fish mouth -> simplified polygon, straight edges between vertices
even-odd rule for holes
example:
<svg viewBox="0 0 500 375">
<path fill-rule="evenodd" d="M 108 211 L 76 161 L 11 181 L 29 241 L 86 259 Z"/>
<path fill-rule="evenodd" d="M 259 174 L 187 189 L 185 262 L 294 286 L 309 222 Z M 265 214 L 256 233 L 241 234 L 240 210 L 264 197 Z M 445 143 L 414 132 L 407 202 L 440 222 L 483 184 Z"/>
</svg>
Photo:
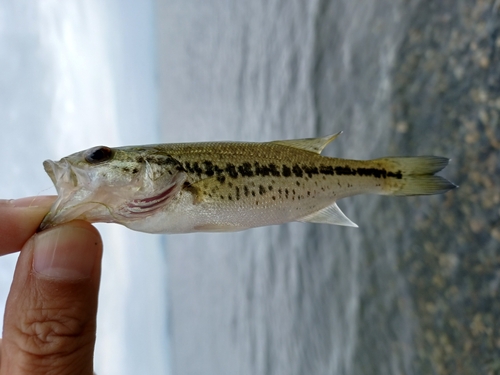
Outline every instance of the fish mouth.
<svg viewBox="0 0 500 375">
<path fill-rule="evenodd" d="M 86 183 L 88 179 L 86 174 L 80 172 L 74 169 L 70 163 L 66 159 L 62 159 L 57 162 L 50 160 L 46 160 L 42 163 L 46 172 L 49 176 L 55 187 L 59 194 L 61 188 L 75 188 L 78 186 Z"/>
<path fill-rule="evenodd" d="M 54 185 L 56 185 L 57 178 L 56 177 L 56 172 L 58 168 L 56 163 L 54 161 L 50 160 L 46 160 L 43 162 L 43 166 L 45 171 L 49 176 Z"/>
<path fill-rule="evenodd" d="M 58 197 L 51 207 L 49 212 L 44 218 L 39 228 L 39 231 L 49 228 L 61 223 L 76 219 L 86 212 L 96 207 L 96 203 L 85 201 L 91 194 L 88 188 L 86 188 L 88 177 L 83 173 L 77 169 L 73 168 L 71 164 L 65 159 L 61 159 L 60 161 L 56 162 L 49 160 L 43 162 L 44 169 L 49 176 L 55 187 L 58 194 Z"/>
<path fill-rule="evenodd" d="M 42 163 L 46 172 L 49 176 L 57 190 L 58 188 L 58 182 L 63 180 L 63 176 L 67 175 L 70 168 L 67 162 L 64 162 L 64 166 L 61 165 L 61 162 L 55 162 L 51 160 L 46 160 Z"/>
</svg>

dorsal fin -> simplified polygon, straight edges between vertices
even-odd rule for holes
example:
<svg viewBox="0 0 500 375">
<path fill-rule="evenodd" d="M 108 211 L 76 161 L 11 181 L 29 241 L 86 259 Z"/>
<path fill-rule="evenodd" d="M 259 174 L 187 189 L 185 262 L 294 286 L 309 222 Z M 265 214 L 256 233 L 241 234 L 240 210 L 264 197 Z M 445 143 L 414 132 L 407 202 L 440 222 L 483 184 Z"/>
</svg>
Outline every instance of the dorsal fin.
<svg viewBox="0 0 500 375">
<path fill-rule="evenodd" d="M 320 154 L 325 147 L 342 133 L 342 131 L 338 132 L 338 133 L 331 135 L 319 138 L 291 139 L 293 140 L 282 140 L 270 142 L 273 143 L 295 148 L 312 152 Z"/>
</svg>

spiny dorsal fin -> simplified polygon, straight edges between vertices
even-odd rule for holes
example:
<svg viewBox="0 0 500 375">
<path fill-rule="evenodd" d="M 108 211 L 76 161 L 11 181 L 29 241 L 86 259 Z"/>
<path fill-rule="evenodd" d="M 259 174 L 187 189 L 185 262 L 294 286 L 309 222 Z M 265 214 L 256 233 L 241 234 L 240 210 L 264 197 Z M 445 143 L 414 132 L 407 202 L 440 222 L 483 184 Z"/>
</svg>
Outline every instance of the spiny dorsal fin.
<svg viewBox="0 0 500 375">
<path fill-rule="evenodd" d="M 312 214 L 302 218 L 297 221 L 305 222 L 320 223 L 337 225 L 355 227 L 359 227 L 355 223 L 350 220 L 339 208 L 336 203 L 335 203 Z"/>
<path fill-rule="evenodd" d="M 342 133 L 342 131 L 338 132 L 338 133 L 324 137 L 318 138 L 295 139 L 291 140 L 282 140 L 270 142 L 273 143 L 295 148 L 301 149 L 320 154 L 325 147 Z"/>
</svg>

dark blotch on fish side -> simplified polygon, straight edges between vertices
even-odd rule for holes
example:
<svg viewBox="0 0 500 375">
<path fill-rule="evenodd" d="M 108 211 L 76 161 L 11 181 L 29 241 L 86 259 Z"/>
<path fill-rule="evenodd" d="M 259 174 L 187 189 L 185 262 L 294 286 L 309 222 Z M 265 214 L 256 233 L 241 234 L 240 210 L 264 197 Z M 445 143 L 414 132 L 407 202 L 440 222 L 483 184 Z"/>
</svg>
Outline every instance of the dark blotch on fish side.
<svg viewBox="0 0 500 375">
<path fill-rule="evenodd" d="M 282 173 L 284 177 L 290 177 L 291 175 L 291 170 L 288 166 L 284 165 L 282 165 Z"/>
<path fill-rule="evenodd" d="M 266 192 L 265 188 L 263 187 L 265 186 L 259 185 L 259 194 L 262 195 Z"/>
<path fill-rule="evenodd" d="M 244 177 L 250 177 L 254 176 L 254 172 L 253 172 L 251 164 L 247 162 L 246 162 L 239 166 L 238 167 L 238 172 Z"/>
<path fill-rule="evenodd" d="M 249 190 L 247 186 L 245 184 L 244 188 L 244 192 L 245 196 L 249 197 L 248 196 L 249 194 Z"/>
<path fill-rule="evenodd" d="M 359 168 L 358 167 L 357 172 L 359 175 L 360 176 L 372 176 L 378 178 L 383 177 L 384 179 L 387 175 L 387 174 L 385 170 L 380 170 L 373 168 Z"/>
<path fill-rule="evenodd" d="M 313 166 L 311 167 L 307 166 L 303 166 L 303 171 L 311 178 L 313 174 L 318 174 L 319 172 L 317 167 Z"/>
<path fill-rule="evenodd" d="M 186 170 L 190 173 L 194 173 L 194 169 L 191 166 L 189 162 L 185 162 L 184 165 Z"/>
<path fill-rule="evenodd" d="M 235 165 L 228 163 L 226 166 L 225 170 L 231 178 L 236 178 L 238 177 L 238 173 L 236 169 Z"/>
<path fill-rule="evenodd" d="M 219 166 L 215 165 L 214 164 L 214 168 L 213 166 L 215 172 L 216 172 L 217 175 L 221 175 L 223 172 L 223 168 L 222 170 Z"/>
<path fill-rule="evenodd" d="M 259 176 L 267 176 L 271 175 L 277 177 L 281 176 L 281 174 L 278 169 L 276 165 L 271 163 L 272 164 L 266 165 L 260 165 L 257 161 L 254 165 L 255 169 L 255 174 Z"/>
<path fill-rule="evenodd" d="M 219 175 L 216 177 L 218 181 L 222 184 L 225 182 L 226 178 L 224 175 Z"/>
<path fill-rule="evenodd" d="M 332 175 L 334 174 L 334 170 L 332 166 L 330 166 L 320 165 L 319 170 L 320 173 L 323 174 L 328 175 Z"/>
<path fill-rule="evenodd" d="M 179 161 L 175 159 L 169 155 L 168 155 L 162 160 L 162 164 L 167 165 L 175 165 L 179 164 Z"/>
<path fill-rule="evenodd" d="M 261 166 L 257 161 L 254 165 L 255 169 L 255 174 L 259 176 L 269 176 L 271 171 L 269 167 L 264 165 Z"/>
<path fill-rule="evenodd" d="M 347 166 L 341 167 L 340 166 L 334 168 L 336 176 L 337 175 L 355 175 L 356 173 L 356 171 Z"/>
<path fill-rule="evenodd" d="M 185 172 L 186 170 L 183 166 L 181 162 L 174 158 L 169 155 L 162 159 L 157 159 L 158 164 L 169 165 L 175 166 L 177 171 L 181 172 Z"/>
<path fill-rule="evenodd" d="M 240 200 L 240 189 L 237 185 L 235 188 L 236 196 L 236 200 Z"/>
<path fill-rule="evenodd" d="M 355 175 L 372 177 L 379 178 L 384 178 L 390 177 L 398 179 L 402 179 L 403 176 L 401 171 L 392 172 L 388 172 L 388 171 L 384 169 L 370 168 L 361 168 L 353 169 L 346 167 L 335 167 L 335 174 L 340 175 Z"/>
<path fill-rule="evenodd" d="M 295 164 L 292 169 L 293 173 L 298 177 L 302 177 L 303 176 L 303 172 L 301 168 L 300 169 L 299 165 Z"/>
<path fill-rule="evenodd" d="M 195 172 L 198 176 L 202 176 L 200 175 L 204 172 L 203 171 L 200 167 L 198 163 L 199 162 L 194 162 L 193 164 L 193 168 Z"/>
<path fill-rule="evenodd" d="M 208 177 L 212 177 L 215 173 L 213 163 L 210 161 L 204 161 L 203 164 L 205 168 L 205 173 Z"/>
<path fill-rule="evenodd" d="M 401 171 L 398 171 L 394 173 L 393 172 L 389 172 L 386 174 L 390 177 L 395 177 L 397 179 L 402 179 L 403 176 L 402 175 Z"/>
<path fill-rule="evenodd" d="M 272 176 L 279 177 L 281 175 L 276 165 L 271 163 L 268 167 Z"/>
</svg>

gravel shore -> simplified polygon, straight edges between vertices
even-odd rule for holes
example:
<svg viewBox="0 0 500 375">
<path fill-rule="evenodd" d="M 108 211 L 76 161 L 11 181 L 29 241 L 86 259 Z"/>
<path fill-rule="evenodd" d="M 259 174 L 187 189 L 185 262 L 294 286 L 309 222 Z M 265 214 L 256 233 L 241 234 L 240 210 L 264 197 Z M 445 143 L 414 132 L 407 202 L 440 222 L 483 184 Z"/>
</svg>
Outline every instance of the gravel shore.
<svg viewBox="0 0 500 375">
<path fill-rule="evenodd" d="M 401 272 L 407 276 L 419 328 L 416 337 L 415 374 L 500 374 L 500 86 L 500 1 L 462 1 L 422 2 L 415 8 L 408 31 L 398 52 L 393 79 L 392 104 L 396 137 L 391 142 L 391 150 L 396 154 L 415 153 L 417 146 L 424 141 L 435 154 L 449 156 L 453 159 L 445 174 L 461 187 L 439 198 L 424 203 L 416 197 L 406 201 L 408 212 L 416 213 L 417 219 L 401 237 L 402 245 L 398 261 Z M 439 226 L 433 216 L 432 224 L 426 212 L 439 212 Z"/>
</svg>

